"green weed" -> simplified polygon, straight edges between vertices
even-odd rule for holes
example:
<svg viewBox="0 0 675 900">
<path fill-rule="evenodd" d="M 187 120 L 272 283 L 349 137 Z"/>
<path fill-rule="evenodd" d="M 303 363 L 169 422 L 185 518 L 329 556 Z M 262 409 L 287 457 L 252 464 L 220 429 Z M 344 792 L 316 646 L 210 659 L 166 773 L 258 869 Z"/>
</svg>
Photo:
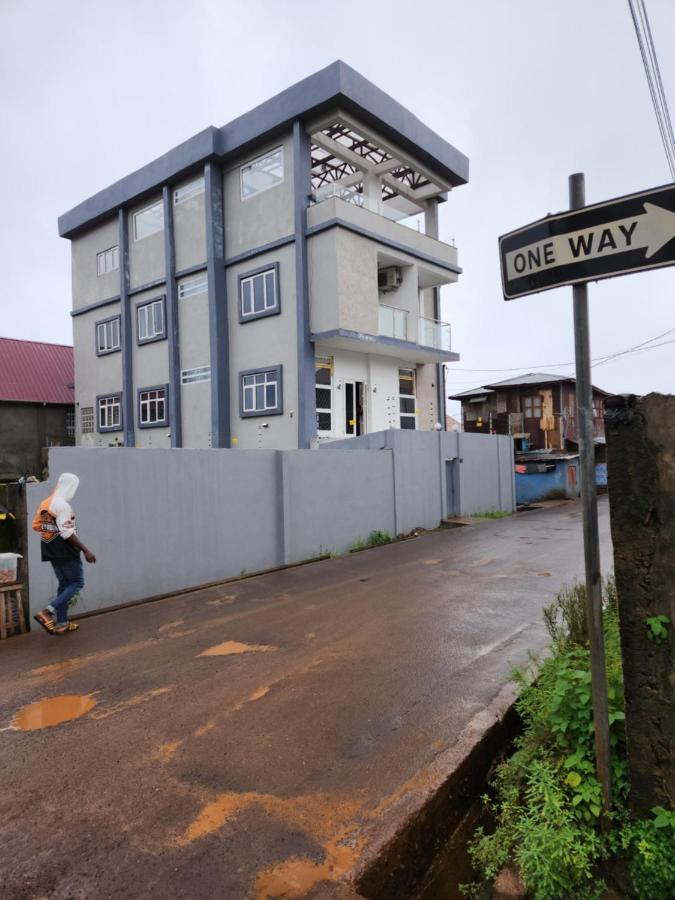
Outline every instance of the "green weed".
<svg viewBox="0 0 675 900">
<path fill-rule="evenodd" d="M 654 811 L 655 819 L 629 824 L 627 810 L 628 782 L 624 722 L 623 686 L 616 593 L 613 579 L 603 584 L 603 617 L 608 688 L 613 805 L 609 813 L 612 830 L 607 834 L 600 829 L 601 791 L 595 768 L 590 662 L 585 623 L 585 587 L 579 584 L 561 592 L 543 616 L 553 644 L 550 653 L 544 660 L 531 657 L 529 666 L 512 673 L 520 692 L 516 705 L 524 725 L 513 755 L 497 767 L 486 804 L 496 827 L 491 835 L 479 828 L 469 846 L 473 864 L 483 881 L 461 887 L 467 897 L 489 896 L 487 886 L 507 863 L 517 866 L 529 896 L 537 900 L 586 900 L 601 896 L 604 886 L 600 873 L 609 859 L 621 853 L 627 858 L 636 898 L 654 900 L 675 896 L 675 856 L 672 852 L 675 829 L 675 813 L 660 809 Z"/>
</svg>

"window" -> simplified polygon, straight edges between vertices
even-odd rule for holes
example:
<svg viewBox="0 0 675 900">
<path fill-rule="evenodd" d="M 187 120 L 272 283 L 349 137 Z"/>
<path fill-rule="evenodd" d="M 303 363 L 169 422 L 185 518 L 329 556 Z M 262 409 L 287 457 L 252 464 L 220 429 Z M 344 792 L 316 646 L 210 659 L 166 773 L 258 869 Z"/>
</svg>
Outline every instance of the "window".
<svg viewBox="0 0 675 900">
<path fill-rule="evenodd" d="M 117 245 L 97 254 L 97 275 L 100 276 L 113 271 L 119 269 L 119 249 Z"/>
<path fill-rule="evenodd" d="M 276 366 L 265 370 L 240 372 L 240 415 L 244 417 L 279 414 L 283 413 L 282 404 L 282 366 Z"/>
<path fill-rule="evenodd" d="M 178 298 L 182 299 L 206 292 L 208 287 L 208 279 L 206 274 L 200 274 L 195 277 L 182 282 L 178 286 Z"/>
<path fill-rule="evenodd" d="M 162 231 L 164 227 L 163 201 L 159 201 L 133 214 L 133 240 L 137 241 L 158 232 Z"/>
<path fill-rule="evenodd" d="M 400 428 L 405 429 L 412 430 L 416 429 L 416 409 L 415 386 L 415 375 L 414 370 L 404 369 L 399 369 L 399 393 L 400 415 Z"/>
<path fill-rule="evenodd" d="M 162 339 L 166 337 L 164 307 L 164 298 L 157 300 L 138 306 L 137 313 L 138 343 L 143 343 Z"/>
<path fill-rule="evenodd" d="M 94 407 L 83 407 L 80 412 L 81 424 L 81 434 L 87 434 L 94 432 Z"/>
<path fill-rule="evenodd" d="M 178 205 L 204 192 L 204 179 L 202 175 L 200 177 L 174 190 L 173 195 L 173 201 L 174 205 Z"/>
<path fill-rule="evenodd" d="M 206 382 L 210 381 L 211 375 L 211 366 L 204 366 L 200 367 L 182 370 L 181 375 L 181 384 L 188 384 L 200 382 Z"/>
<path fill-rule="evenodd" d="M 333 359 L 329 357 L 316 357 L 315 366 L 316 411 L 317 423 L 317 433 L 322 434 L 330 434 L 332 430 L 332 391 Z"/>
<path fill-rule="evenodd" d="M 276 314 L 280 312 L 278 285 L 278 264 L 257 270 L 239 276 L 240 318 L 240 322 L 252 319 Z"/>
<path fill-rule="evenodd" d="M 121 394 L 115 394 L 97 398 L 98 413 L 98 428 L 99 432 L 121 430 L 122 426 L 121 407 Z"/>
<path fill-rule="evenodd" d="M 138 418 L 140 427 L 151 427 L 164 426 L 168 425 L 167 385 L 138 390 Z"/>
<path fill-rule="evenodd" d="M 275 186 L 284 181 L 283 158 L 283 148 L 280 147 L 270 153 L 255 160 L 241 168 L 241 196 L 242 200 Z"/>
<path fill-rule="evenodd" d="M 542 414 L 541 409 L 541 395 L 537 394 L 538 395 L 527 396 L 522 398 L 522 406 L 525 419 L 526 418 L 535 418 L 540 419 Z"/>
<path fill-rule="evenodd" d="M 97 355 L 103 355 L 120 350 L 121 346 L 120 333 L 120 316 L 116 316 L 109 319 L 96 323 L 96 349 Z"/>
<path fill-rule="evenodd" d="M 75 409 L 68 409 L 66 412 L 66 436 L 69 438 L 74 438 L 75 434 Z"/>
</svg>

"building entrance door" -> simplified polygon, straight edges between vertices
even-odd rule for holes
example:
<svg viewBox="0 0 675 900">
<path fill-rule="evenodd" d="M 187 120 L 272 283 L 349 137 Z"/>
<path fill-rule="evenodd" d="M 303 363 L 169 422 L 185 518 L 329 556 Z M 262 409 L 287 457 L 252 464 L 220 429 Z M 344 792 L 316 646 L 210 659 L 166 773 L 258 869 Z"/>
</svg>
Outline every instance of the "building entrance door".
<svg viewBox="0 0 675 900">
<path fill-rule="evenodd" d="M 364 383 L 359 381 L 344 383 L 345 397 L 345 434 L 348 436 L 359 436 L 365 433 L 364 390 Z"/>
</svg>

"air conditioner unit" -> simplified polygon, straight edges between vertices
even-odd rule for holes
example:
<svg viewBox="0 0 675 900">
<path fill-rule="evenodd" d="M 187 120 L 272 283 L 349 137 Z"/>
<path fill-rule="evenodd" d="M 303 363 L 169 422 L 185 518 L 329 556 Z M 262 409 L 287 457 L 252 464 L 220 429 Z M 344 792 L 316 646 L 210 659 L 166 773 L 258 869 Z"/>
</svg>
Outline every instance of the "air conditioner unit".
<svg viewBox="0 0 675 900">
<path fill-rule="evenodd" d="M 395 290 L 401 285 L 401 270 L 396 265 L 378 270 L 378 288 L 379 292 L 384 293 L 390 292 Z"/>
</svg>

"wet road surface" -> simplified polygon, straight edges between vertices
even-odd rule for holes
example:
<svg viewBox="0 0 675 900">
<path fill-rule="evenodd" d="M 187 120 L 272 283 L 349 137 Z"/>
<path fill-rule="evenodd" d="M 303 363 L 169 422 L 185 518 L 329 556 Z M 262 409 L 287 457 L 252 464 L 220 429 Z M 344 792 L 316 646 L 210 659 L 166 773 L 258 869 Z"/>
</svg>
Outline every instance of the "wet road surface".
<svg viewBox="0 0 675 900">
<path fill-rule="evenodd" d="M 82 620 L 79 632 L 56 639 L 40 630 L 0 643 L 0 870 L 2 898 L 301 898 L 324 882 L 347 879 L 362 867 L 469 746 L 485 711 L 508 701 L 508 671 L 546 643 L 540 612 L 561 586 L 583 576 L 580 506 L 568 504 L 432 534 L 373 550 L 248 579 Z M 606 497 L 600 500 L 600 528 L 604 570 L 611 568 Z"/>
</svg>

